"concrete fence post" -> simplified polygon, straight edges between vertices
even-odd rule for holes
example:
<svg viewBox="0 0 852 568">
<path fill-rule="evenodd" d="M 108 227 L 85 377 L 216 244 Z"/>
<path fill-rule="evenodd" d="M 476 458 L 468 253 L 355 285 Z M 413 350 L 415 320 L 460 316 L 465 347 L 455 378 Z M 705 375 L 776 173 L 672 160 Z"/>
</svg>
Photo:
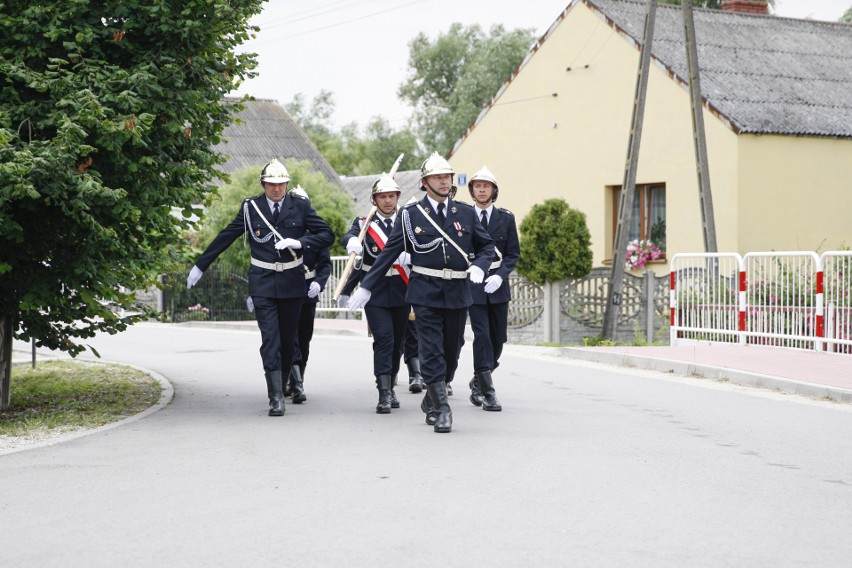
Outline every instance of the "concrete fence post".
<svg viewBox="0 0 852 568">
<path fill-rule="evenodd" d="M 643 286 L 645 290 L 646 316 L 646 338 L 648 344 L 652 344 L 654 339 L 655 309 L 654 300 L 656 285 L 656 277 L 653 271 L 646 269 L 644 275 Z"/>
</svg>

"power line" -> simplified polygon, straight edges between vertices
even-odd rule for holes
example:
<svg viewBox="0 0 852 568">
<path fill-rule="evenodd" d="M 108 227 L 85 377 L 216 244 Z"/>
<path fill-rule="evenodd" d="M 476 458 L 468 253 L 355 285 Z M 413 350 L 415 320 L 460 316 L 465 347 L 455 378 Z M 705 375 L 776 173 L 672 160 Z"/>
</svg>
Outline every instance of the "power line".
<svg viewBox="0 0 852 568">
<path fill-rule="evenodd" d="M 414 0 L 414 1 L 387 9 L 375 12 L 358 17 L 346 20 L 325 26 L 294 34 L 290 34 L 272 39 L 272 38 L 256 42 L 255 45 L 292 39 L 348 24 L 352 23 L 397 10 L 416 4 L 425 2 L 427 0 Z"/>
<path fill-rule="evenodd" d="M 302 12 L 295 13 L 280 19 L 270 21 L 261 29 L 269 29 L 295 23 L 314 18 L 330 13 L 357 7 L 377 1 L 375 0 L 358 0 L 354 1 L 348 0 L 340 0 L 323 6 L 318 6 Z M 345 4 L 342 6 L 337 6 L 340 4 Z"/>
</svg>

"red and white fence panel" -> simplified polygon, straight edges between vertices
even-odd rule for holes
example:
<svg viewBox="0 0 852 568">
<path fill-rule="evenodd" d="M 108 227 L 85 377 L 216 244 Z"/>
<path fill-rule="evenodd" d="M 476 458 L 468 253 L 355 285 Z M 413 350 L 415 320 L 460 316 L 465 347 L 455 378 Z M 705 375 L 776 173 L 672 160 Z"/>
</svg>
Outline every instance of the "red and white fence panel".
<svg viewBox="0 0 852 568">
<path fill-rule="evenodd" d="M 709 253 L 679 254 L 672 257 L 670 280 L 670 337 L 672 345 L 698 341 L 765 345 L 835 351 L 849 354 L 852 349 L 852 252 L 828 252 L 820 256 L 813 252 L 750 252 L 743 257 L 735 253 Z"/>
<path fill-rule="evenodd" d="M 844 353 L 852 353 L 852 251 L 833 251 L 824 253 L 820 258 L 820 277 L 817 282 L 817 286 L 822 310 L 822 318 L 819 324 L 821 332 L 821 338 L 825 345 L 825 350 Z"/>
</svg>

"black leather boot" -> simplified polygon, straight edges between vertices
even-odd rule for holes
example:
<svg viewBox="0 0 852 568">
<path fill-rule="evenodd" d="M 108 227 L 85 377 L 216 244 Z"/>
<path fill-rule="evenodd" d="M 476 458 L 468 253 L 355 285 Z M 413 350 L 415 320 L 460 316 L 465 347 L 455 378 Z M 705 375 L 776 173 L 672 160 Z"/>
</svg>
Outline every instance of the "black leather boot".
<svg viewBox="0 0 852 568">
<path fill-rule="evenodd" d="M 421 403 L 421 410 L 426 414 L 425 421 L 429 425 L 435 425 L 437 418 L 437 412 L 429 393 L 427 386 L 425 395 Z"/>
<path fill-rule="evenodd" d="M 263 374 L 265 374 L 269 403 L 270 408 L 273 403 L 273 391 L 271 373 L 267 372 Z"/>
<path fill-rule="evenodd" d="M 447 396 L 446 385 L 443 381 L 438 381 L 427 386 L 427 388 L 437 414 L 436 422 L 434 424 L 434 431 L 437 433 L 447 433 L 451 432 L 452 426 L 452 412 L 450 408 Z"/>
<path fill-rule="evenodd" d="M 477 375 L 482 392 L 483 399 L 482 408 L 487 411 L 501 411 L 502 407 L 496 397 L 496 394 L 491 374 L 491 371 L 480 371 Z"/>
<path fill-rule="evenodd" d="M 409 391 L 412 393 L 419 393 L 424 389 L 425 385 L 424 385 L 420 369 L 420 362 L 418 357 L 413 357 L 406 362 L 409 373 Z"/>
<path fill-rule="evenodd" d="M 475 373 L 469 384 L 471 391 L 469 399 L 472 404 L 476 406 L 481 406 L 483 402 L 483 397 L 481 387 L 479 381 L 478 374 Z"/>
<path fill-rule="evenodd" d="M 292 390 L 294 382 L 294 377 L 292 371 L 288 375 L 284 382 L 283 387 L 283 394 L 285 398 L 292 396 Z"/>
<path fill-rule="evenodd" d="M 395 409 L 400 407 L 400 404 L 395 393 L 394 389 L 397 384 L 397 374 L 392 375 L 390 394 L 391 396 L 391 408 Z"/>
<path fill-rule="evenodd" d="M 270 381 L 272 393 L 270 403 L 269 416 L 281 416 L 285 413 L 282 379 L 282 374 L 281 370 L 270 372 Z"/>
<path fill-rule="evenodd" d="M 391 375 L 379 375 L 376 379 L 376 383 L 379 394 L 379 399 L 376 408 L 376 413 L 381 414 L 386 414 L 391 412 Z"/>
<path fill-rule="evenodd" d="M 303 379 L 299 365 L 292 365 L 291 374 L 292 400 L 294 404 L 300 404 L 306 401 L 306 397 L 303 386 Z"/>
</svg>

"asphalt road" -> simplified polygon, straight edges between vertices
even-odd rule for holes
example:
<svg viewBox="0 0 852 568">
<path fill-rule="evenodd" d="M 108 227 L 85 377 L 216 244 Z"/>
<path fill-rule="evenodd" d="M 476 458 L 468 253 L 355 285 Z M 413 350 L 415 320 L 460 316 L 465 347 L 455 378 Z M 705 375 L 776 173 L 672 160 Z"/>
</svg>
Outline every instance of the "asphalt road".
<svg viewBox="0 0 852 568">
<path fill-rule="evenodd" d="M 0 456 L 0 562 L 4 566 L 247 566 L 279 562 L 286 566 L 678 566 L 849 566 L 852 553 L 852 407 L 713 382 L 576 362 L 555 357 L 553 349 L 509 347 L 494 377 L 504 412 L 487 413 L 469 404 L 464 389 L 471 367 L 469 345 L 465 347 L 453 408 L 453 433 L 435 435 L 419 410 L 420 396 L 398 390 L 403 407 L 389 415 L 375 415 L 376 392 L 371 374 L 371 346 L 368 337 L 316 336 L 305 381 L 308 402 L 287 406 L 285 417 L 268 418 L 257 333 L 143 324 L 123 334 L 92 340 L 104 359 L 147 367 L 170 379 L 176 392 L 173 402 L 159 412 L 121 426 L 51 446 Z"/>
</svg>

